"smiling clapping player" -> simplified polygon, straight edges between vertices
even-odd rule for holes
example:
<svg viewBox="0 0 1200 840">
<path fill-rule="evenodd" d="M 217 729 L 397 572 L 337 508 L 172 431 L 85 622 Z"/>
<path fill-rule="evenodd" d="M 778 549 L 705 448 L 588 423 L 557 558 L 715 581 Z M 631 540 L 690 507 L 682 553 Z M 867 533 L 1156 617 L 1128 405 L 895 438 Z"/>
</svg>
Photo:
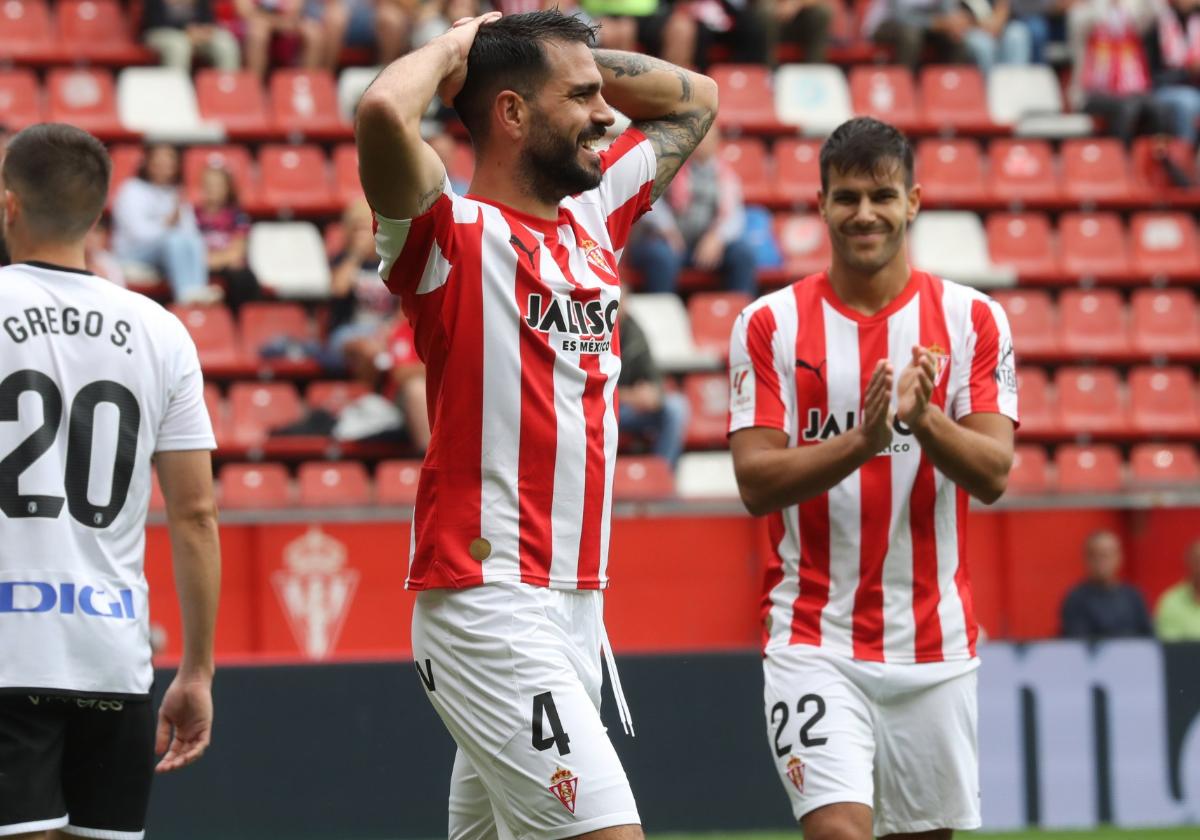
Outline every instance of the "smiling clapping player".
<svg viewBox="0 0 1200 840">
<path fill-rule="evenodd" d="M 911 148 L 899 131 L 874 119 L 854 119 L 834 130 L 821 149 L 819 207 L 833 246 L 830 268 L 757 300 L 738 317 L 731 340 L 731 447 L 741 496 L 751 514 L 768 514 L 772 553 L 764 600 L 764 696 L 767 732 L 776 768 L 807 840 L 869 840 L 873 837 L 944 839 L 980 824 L 976 718 L 977 626 L 964 554 L 968 495 L 990 504 L 1004 492 L 1012 458 L 1017 401 L 1011 338 L 1003 309 L 985 294 L 910 267 L 904 240 L 920 204 Z"/>
<path fill-rule="evenodd" d="M 591 49 L 596 30 L 577 19 L 550 11 L 461 19 L 450 31 L 384 69 L 359 104 L 356 129 L 362 181 L 376 217 L 382 276 L 414 326 L 417 351 L 426 366 L 432 436 L 419 480 L 407 587 L 418 590 L 413 619 L 413 655 L 427 695 L 458 745 L 451 781 L 448 838 L 642 838 L 633 794 L 599 715 L 603 647 L 624 721 L 628 719 L 601 618 L 618 429 L 614 395 L 620 370 L 617 326 L 620 292 L 617 264 L 633 222 L 648 210 L 713 123 L 717 90 L 711 79 L 645 56 Z M 420 119 L 436 92 L 453 104 L 471 136 L 477 162 L 468 194 L 454 194 L 441 159 L 420 137 Z M 591 148 L 614 120 L 611 103 L 634 121 L 603 153 Z"/>
<path fill-rule="evenodd" d="M 13 136 L 0 170 L 0 227 L 14 263 L 0 271 L 0 836 L 40 839 L 61 833 L 104 840 L 137 840 L 142 838 L 156 751 L 165 754 L 156 769 L 170 771 L 196 760 L 209 744 L 212 716 L 213 636 L 219 585 L 219 552 L 210 455 L 215 443 L 204 403 L 197 351 L 181 322 L 152 300 L 114 285 L 85 269 L 84 242 L 106 203 L 111 166 L 106 150 L 93 136 L 71 126 L 42 123 Z M 143 557 L 153 458 L 165 500 L 183 628 L 183 657 L 155 720 L 150 697 L 153 674 Z"/>
</svg>

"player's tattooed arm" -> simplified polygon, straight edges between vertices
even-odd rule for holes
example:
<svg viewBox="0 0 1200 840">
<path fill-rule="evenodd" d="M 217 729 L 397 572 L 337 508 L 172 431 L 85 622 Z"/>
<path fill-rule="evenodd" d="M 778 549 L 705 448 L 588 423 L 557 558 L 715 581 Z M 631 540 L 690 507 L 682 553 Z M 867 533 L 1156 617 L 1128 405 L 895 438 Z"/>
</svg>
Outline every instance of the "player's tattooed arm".
<svg viewBox="0 0 1200 840">
<path fill-rule="evenodd" d="M 657 171 L 652 195 L 658 198 L 711 127 L 716 116 L 718 103 L 717 87 L 712 79 L 658 59 L 638 54 L 609 50 L 594 50 L 594 56 L 604 80 L 603 94 L 611 105 L 626 114 L 651 142 L 657 158 Z"/>
</svg>

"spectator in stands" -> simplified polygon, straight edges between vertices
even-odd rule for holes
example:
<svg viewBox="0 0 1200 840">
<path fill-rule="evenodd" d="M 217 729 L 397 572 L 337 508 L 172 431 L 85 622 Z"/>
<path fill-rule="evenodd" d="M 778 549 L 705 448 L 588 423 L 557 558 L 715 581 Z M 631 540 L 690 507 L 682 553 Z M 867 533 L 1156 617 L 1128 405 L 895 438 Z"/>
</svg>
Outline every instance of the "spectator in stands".
<svg viewBox="0 0 1200 840">
<path fill-rule="evenodd" d="M 234 0 L 238 18 L 235 24 L 235 34 L 241 36 L 246 68 L 261 79 L 265 78 L 274 51 L 285 64 L 298 64 L 307 68 L 319 67 L 325 54 L 327 33 L 322 20 L 323 8 L 320 3 L 309 4 L 300 0 Z"/>
<path fill-rule="evenodd" d="M 475 17 L 484 12 L 480 0 L 426 0 L 419 8 L 417 13 L 418 19 L 412 37 L 412 48 L 417 49 L 443 33 L 457 20 L 464 17 Z"/>
<path fill-rule="evenodd" d="M 393 328 L 387 342 L 391 368 L 387 390 L 404 416 L 404 423 L 410 440 L 415 449 L 422 453 L 427 449 L 430 439 L 430 428 L 426 398 L 426 383 L 424 366 L 416 352 L 414 331 L 408 320 L 401 314 L 396 317 Z"/>
<path fill-rule="evenodd" d="M 687 266 L 718 273 L 725 288 L 755 296 L 757 287 L 755 253 L 745 234 L 745 212 L 739 177 L 721 160 L 719 131 L 709 131 L 668 189 L 637 227 L 627 252 L 630 262 L 643 276 L 642 290 L 649 292 L 675 292 L 681 268 Z"/>
<path fill-rule="evenodd" d="M 387 65 L 407 51 L 409 39 L 419 4 L 414 0 L 326 0 L 323 17 L 326 32 L 323 40 L 326 51 L 321 65 L 332 71 L 337 71 L 342 46 L 361 47 L 375 47 L 377 51 L 377 64 Z"/>
<path fill-rule="evenodd" d="M 644 332 L 630 313 L 628 306 L 620 309 L 619 328 L 622 357 L 622 365 L 618 382 L 619 428 L 622 433 L 650 441 L 653 453 L 665 459 L 674 467 L 683 449 L 684 439 L 690 412 L 687 398 L 679 392 L 669 392 L 664 389 L 662 377 L 655 364 Z"/>
<path fill-rule="evenodd" d="M 894 49 L 897 62 L 915 70 L 926 47 L 932 47 L 939 59 L 953 63 L 975 63 L 985 75 L 996 64 L 1027 64 L 1031 61 L 1032 41 L 1027 24 L 1011 17 L 1010 0 L 935 0 L 877 0 L 867 16 L 865 28 L 877 42 Z"/>
<path fill-rule="evenodd" d="M 1167 108 L 1171 133 L 1195 145 L 1197 137 L 1197 121 L 1200 117 L 1200 16 L 1200 0 L 1170 0 L 1161 5 L 1156 23 L 1147 39 L 1155 101 Z"/>
<path fill-rule="evenodd" d="M 196 223 L 195 215 L 182 190 L 178 150 L 168 144 L 160 143 L 147 147 L 144 162 L 135 176 L 127 179 L 117 192 L 112 211 L 114 251 L 120 260 L 151 265 L 165 274 L 175 301 L 181 303 L 209 303 L 222 297 L 221 287 L 209 285 L 205 243 Z"/>
<path fill-rule="evenodd" d="M 825 63 L 829 44 L 831 29 L 834 18 L 834 4 L 842 0 L 777 0 L 769 5 L 776 43 L 793 43 L 802 49 L 804 61 L 811 63 Z M 777 54 L 774 63 L 780 62 Z"/>
<path fill-rule="evenodd" d="M 218 277 L 224 283 L 226 302 L 235 313 L 243 303 L 260 298 L 259 284 L 247 261 L 247 243 L 251 220 L 240 206 L 232 173 L 219 163 L 206 166 L 201 176 L 201 200 L 196 212 L 197 224 L 205 242 L 209 275 Z"/>
<path fill-rule="evenodd" d="M 1149 613 L 1141 594 L 1134 588 L 1118 579 L 1122 561 L 1122 548 L 1117 536 L 1109 531 L 1099 531 L 1089 535 L 1085 542 L 1084 549 L 1087 579 L 1072 590 L 1063 602 L 1061 612 L 1061 629 L 1063 637 L 1092 639 L 1149 636 L 1153 634 Z"/>
<path fill-rule="evenodd" d="M 190 74 L 194 52 L 198 52 L 210 61 L 216 68 L 227 71 L 235 71 L 241 67 L 240 49 L 237 39 L 231 32 L 216 25 L 211 0 L 145 0 L 141 24 L 145 45 L 159 53 L 163 66 L 180 69 Z"/>
<path fill-rule="evenodd" d="M 1185 557 L 1187 578 L 1164 593 L 1157 605 L 1155 617 L 1156 628 L 1159 638 L 1165 641 L 1200 641 L 1200 539 L 1190 544 Z"/>
</svg>

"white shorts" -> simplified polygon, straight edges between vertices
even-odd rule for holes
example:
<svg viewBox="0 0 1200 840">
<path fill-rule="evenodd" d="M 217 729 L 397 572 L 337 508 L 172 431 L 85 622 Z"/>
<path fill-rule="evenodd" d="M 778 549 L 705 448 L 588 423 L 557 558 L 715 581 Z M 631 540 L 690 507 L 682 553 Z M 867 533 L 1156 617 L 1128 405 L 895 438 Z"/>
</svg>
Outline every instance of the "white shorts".
<svg viewBox="0 0 1200 840">
<path fill-rule="evenodd" d="M 844 802 L 860 803 L 872 808 L 875 836 L 945 829 L 970 830 L 980 827 L 979 776 L 977 746 L 977 660 L 908 665 L 856 661 L 801 644 L 769 651 L 764 661 L 764 700 L 768 736 L 777 771 L 790 798 L 796 820 L 821 806 Z"/>
<path fill-rule="evenodd" d="M 413 653 L 427 695 L 458 745 L 450 789 L 449 840 L 518 839 L 558 840 L 613 826 L 641 823 L 629 783 L 600 718 L 603 632 L 601 591 L 554 590 L 513 583 L 494 583 L 462 590 L 428 590 L 417 594 L 413 618 Z"/>
</svg>

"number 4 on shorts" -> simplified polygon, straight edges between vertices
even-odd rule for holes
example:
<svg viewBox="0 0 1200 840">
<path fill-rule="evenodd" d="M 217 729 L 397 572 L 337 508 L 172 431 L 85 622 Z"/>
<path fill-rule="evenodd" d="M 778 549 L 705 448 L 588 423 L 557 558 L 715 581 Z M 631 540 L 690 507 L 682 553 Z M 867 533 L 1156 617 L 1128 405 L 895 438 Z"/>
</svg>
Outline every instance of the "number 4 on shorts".
<svg viewBox="0 0 1200 840">
<path fill-rule="evenodd" d="M 533 696 L 532 719 L 532 746 L 539 751 L 544 751 L 556 746 L 560 755 L 570 754 L 570 739 L 563 729 L 551 691 Z M 544 722 L 549 722 L 550 737 L 544 737 Z"/>
</svg>

